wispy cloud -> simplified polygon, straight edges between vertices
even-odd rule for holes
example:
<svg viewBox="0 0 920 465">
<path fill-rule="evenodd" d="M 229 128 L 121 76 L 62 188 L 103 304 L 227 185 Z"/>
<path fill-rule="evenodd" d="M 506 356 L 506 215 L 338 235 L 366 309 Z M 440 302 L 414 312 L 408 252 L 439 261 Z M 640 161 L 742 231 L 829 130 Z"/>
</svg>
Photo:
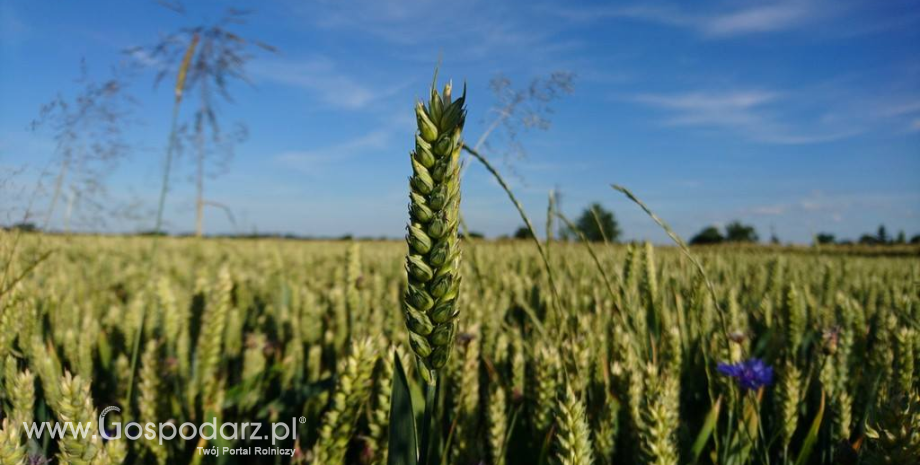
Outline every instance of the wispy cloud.
<svg viewBox="0 0 920 465">
<path fill-rule="evenodd" d="M 848 216 L 867 211 L 891 211 L 906 215 L 911 210 L 910 206 L 920 199 L 920 195 L 916 193 L 894 193 L 872 192 L 844 193 L 830 193 L 819 190 L 814 190 L 794 200 L 788 202 L 754 206 L 737 211 L 737 215 L 745 216 L 802 218 L 807 217 L 816 220 L 829 220 L 838 223 Z"/>
<path fill-rule="evenodd" d="M 815 1 L 785 1 L 756 4 L 739 8 L 734 7 L 701 13 L 695 4 L 695 12 L 690 12 L 677 4 L 663 3 L 625 5 L 609 5 L 590 7 L 568 7 L 554 10 L 558 16 L 575 21 L 594 21 L 608 19 L 629 19 L 691 29 L 707 37 L 717 38 L 787 30 L 802 26 L 828 15 L 829 8 L 818 8 Z"/>
<path fill-rule="evenodd" d="M 13 8 L 11 3 L 4 2 L 0 4 L 0 46 L 5 48 L 17 45 L 27 38 L 30 32 L 30 28 Z"/>
<path fill-rule="evenodd" d="M 366 152 L 385 149 L 391 138 L 391 132 L 383 129 L 376 129 L 361 136 L 339 143 L 317 149 L 285 151 L 275 156 L 274 160 L 283 165 L 307 173 L 314 173 L 319 169 L 329 165 L 345 161 Z"/>
<path fill-rule="evenodd" d="M 298 149 L 287 150 L 277 154 L 272 158 L 277 164 L 309 174 L 313 174 L 329 166 L 345 163 L 365 155 L 389 149 L 397 134 L 411 134 L 414 128 L 415 120 L 411 113 L 400 112 L 382 120 L 380 125 L 360 135 L 348 138 L 342 141 L 318 148 Z"/>
<path fill-rule="evenodd" d="M 282 60 L 262 61 L 252 67 L 254 75 L 260 79 L 303 88 L 311 92 L 323 102 L 333 107 L 351 110 L 366 108 L 370 103 L 393 96 L 409 84 L 386 86 L 382 88 L 374 87 L 340 70 L 332 60 L 324 57 L 318 57 L 310 59 L 281 61 Z"/>
<path fill-rule="evenodd" d="M 696 26 L 709 36 L 725 36 L 785 30 L 803 25 L 815 19 L 817 11 L 810 2 L 786 2 L 750 8 L 704 18 Z"/>
<path fill-rule="evenodd" d="M 784 97 L 784 93 L 768 90 L 732 90 L 728 91 L 695 91 L 682 93 L 660 94 L 641 94 L 631 99 L 635 102 L 669 112 L 671 115 L 664 120 L 664 124 L 676 126 L 701 127 L 733 131 L 745 138 L 759 142 L 781 144 L 805 144 L 832 141 L 855 135 L 859 131 L 851 128 L 828 128 L 818 127 L 806 132 L 801 129 L 795 129 L 777 114 L 776 106 Z M 821 126 L 816 123 L 811 123 L 807 126 Z"/>
<path fill-rule="evenodd" d="M 432 61 L 432 49 L 449 51 L 454 61 L 463 60 L 501 59 L 506 54 L 526 52 L 526 56 L 558 54 L 572 47 L 581 46 L 578 42 L 556 40 L 555 34 L 561 26 L 550 22 L 541 22 L 539 27 L 534 27 L 536 20 L 533 9 L 514 4 L 484 0 L 472 0 L 452 3 L 448 12 L 440 1 L 432 0 L 355 0 L 348 2 L 327 1 L 299 2 L 293 6 L 294 11 L 310 26 L 328 30 L 347 31 L 352 35 L 370 36 L 401 47 L 400 59 L 415 59 L 427 62 Z"/>
</svg>

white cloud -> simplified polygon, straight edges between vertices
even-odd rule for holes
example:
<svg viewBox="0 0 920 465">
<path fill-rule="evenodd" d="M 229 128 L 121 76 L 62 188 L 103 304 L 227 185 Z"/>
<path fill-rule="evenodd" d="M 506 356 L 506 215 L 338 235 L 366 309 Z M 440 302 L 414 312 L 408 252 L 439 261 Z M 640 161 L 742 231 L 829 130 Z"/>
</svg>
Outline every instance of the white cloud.
<svg viewBox="0 0 920 465">
<path fill-rule="evenodd" d="M 30 34 L 31 29 L 13 8 L 11 3 L 4 2 L 0 4 L 0 46 L 7 47 L 18 45 L 27 39 Z"/>
<path fill-rule="evenodd" d="M 311 173 L 322 167 L 349 159 L 357 155 L 371 151 L 382 150 L 386 148 L 391 138 L 391 132 L 384 129 L 377 129 L 359 137 L 350 139 L 344 142 L 317 149 L 303 150 L 294 150 L 282 152 L 274 157 L 275 161 L 289 167 L 307 173 Z"/>
<path fill-rule="evenodd" d="M 663 121 L 666 125 L 711 128 L 732 131 L 747 139 L 765 143 L 782 144 L 805 144 L 831 141 L 853 136 L 857 131 L 841 128 L 825 128 L 816 123 L 805 124 L 813 129 L 803 132 L 801 123 L 794 130 L 779 114 L 776 108 L 785 96 L 781 91 L 755 90 L 700 91 L 666 94 L 641 94 L 632 98 L 635 102 L 667 111 L 671 115 Z"/>
<path fill-rule="evenodd" d="M 822 11 L 832 11 L 828 8 L 818 8 L 815 1 L 785 1 L 781 2 L 762 3 L 752 6 L 705 12 L 689 12 L 678 4 L 664 3 L 618 6 L 604 6 L 581 8 L 568 7 L 554 10 L 557 15 L 574 21 L 593 21 L 607 19 L 631 19 L 690 29 L 708 37 L 718 38 L 787 30 L 802 26 L 820 19 Z"/>
<path fill-rule="evenodd" d="M 894 102 L 890 102 L 879 107 L 876 112 L 879 116 L 886 117 L 893 117 L 911 114 L 920 113 L 920 98 L 902 100 Z"/>
<path fill-rule="evenodd" d="M 356 137 L 350 137 L 340 142 L 317 148 L 287 150 L 277 154 L 272 158 L 276 163 L 309 174 L 315 174 L 318 170 L 371 153 L 387 150 L 393 141 L 395 136 L 399 134 L 411 134 L 414 130 L 416 121 L 413 114 L 405 112 L 400 112 L 382 119 L 379 126 Z"/>
<path fill-rule="evenodd" d="M 783 2 L 764 6 L 745 9 L 705 18 L 696 26 L 711 36 L 727 36 L 785 30 L 804 24 L 814 18 L 812 5 L 807 2 Z"/>
<path fill-rule="evenodd" d="M 787 207 L 784 205 L 770 205 L 766 206 L 754 207 L 749 211 L 754 215 L 767 216 L 775 216 L 782 215 L 787 212 Z"/>
<path fill-rule="evenodd" d="M 559 25 L 548 22 L 534 28 L 536 17 L 533 7 L 483 0 L 472 0 L 451 3 L 448 9 L 442 2 L 434 0 L 356 0 L 345 2 L 320 0 L 312 2 L 299 2 L 293 7 L 297 16 L 305 19 L 311 28 L 335 29 L 355 34 L 368 35 L 402 47 L 400 59 L 408 58 L 427 63 L 433 62 L 438 50 L 449 51 L 452 61 L 465 60 L 500 59 L 506 54 L 525 52 L 530 55 L 560 54 L 568 47 L 579 45 L 570 42 L 563 44 L 552 38 Z"/>
<path fill-rule="evenodd" d="M 328 58 L 319 57 L 295 61 L 260 61 L 252 65 L 252 73 L 261 79 L 303 88 L 313 93 L 323 102 L 333 107 L 351 110 L 366 108 L 369 104 L 394 95 L 408 84 L 378 88 L 365 83 L 370 81 L 360 80 L 342 71 Z"/>
<path fill-rule="evenodd" d="M 865 192 L 841 193 L 827 193 L 819 190 L 815 190 L 798 198 L 782 203 L 755 206 L 739 210 L 738 215 L 745 216 L 784 217 L 794 221 L 809 219 L 818 222 L 825 220 L 840 222 L 849 215 L 859 214 L 868 211 L 896 211 L 900 213 L 903 206 L 914 204 L 920 197 L 917 193 L 887 193 Z"/>
</svg>

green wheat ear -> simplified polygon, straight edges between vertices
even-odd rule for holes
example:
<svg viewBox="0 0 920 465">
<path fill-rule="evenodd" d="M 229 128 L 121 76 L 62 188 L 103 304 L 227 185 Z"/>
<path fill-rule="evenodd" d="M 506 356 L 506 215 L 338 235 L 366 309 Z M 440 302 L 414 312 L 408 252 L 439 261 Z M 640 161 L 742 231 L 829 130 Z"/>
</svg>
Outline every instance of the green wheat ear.
<svg viewBox="0 0 920 465">
<path fill-rule="evenodd" d="M 410 338 L 410 345 L 425 368 L 420 370 L 428 383 L 433 381 L 432 371 L 444 367 L 447 363 L 456 330 L 457 300 L 461 280 L 459 275 L 460 253 L 458 233 L 460 194 L 459 157 L 462 146 L 461 134 L 466 114 L 464 107 L 466 88 L 459 99 L 451 102 L 451 83 L 447 84 L 440 95 L 433 82 L 429 104 L 418 101 L 415 108 L 418 126 L 415 149 L 410 155 L 413 172 L 410 182 L 410 221 L 406 238 L 409 245 L 407 260 L 408 287 L 404 298 L 406 323 Z"/>
</svg>

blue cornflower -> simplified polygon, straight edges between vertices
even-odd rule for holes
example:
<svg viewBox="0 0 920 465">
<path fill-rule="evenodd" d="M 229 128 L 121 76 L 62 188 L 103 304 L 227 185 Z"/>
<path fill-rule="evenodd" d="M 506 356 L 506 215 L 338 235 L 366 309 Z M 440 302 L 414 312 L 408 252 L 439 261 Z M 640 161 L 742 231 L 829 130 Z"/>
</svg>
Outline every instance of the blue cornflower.
<svg viewBox="0 0 920 465">
<path fill-rule="evenodd" d="M 719 363 L 717 368 L 720 373 L 735 378 L 740 386 L 744 389 L 756 390 L 763 386 L 772 384 L 773 380 L 773 367 L 766 365 L 761 359 L 754 358 L 735 364 Z"/>
</svg>

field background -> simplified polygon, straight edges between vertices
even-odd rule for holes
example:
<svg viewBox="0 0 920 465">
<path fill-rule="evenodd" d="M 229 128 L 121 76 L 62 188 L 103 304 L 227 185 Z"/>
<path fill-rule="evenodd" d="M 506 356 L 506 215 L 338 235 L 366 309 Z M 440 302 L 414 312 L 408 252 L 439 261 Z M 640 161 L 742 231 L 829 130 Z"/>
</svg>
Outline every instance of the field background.
<svg viewBox="0 0 920 465">
<path fill-rule="evenodd" d="M 441 386 L 444 409 L 438 425 L 449 440 L 444 459 L 455 464 L 548 464 L 583 441 L 597 463 L 787 463 L 856 463 L 857 452 L 864 463 L 916 463 L 918 447 L 917 360 L 920 355 L 920 265 L 917 248 L 695 247 L 713 284 L 717 301 L 687 258 L 673 247 L 593 245 L 594 260 L 582 243 L 546 243 L 558 293 L 555 300 L 544 266 L 530 241 L 464 241 L 460 334 Z M 5 253 L 17 249 L 6 276 L 26 275 L 0 299 L 0 357 L 3 361 L 3 415 L 7 418 L 90 418 L 107 406 L 121 406 L 126 421 L 182 422 L 217 416 L 220 421 L 285 421 L 304 416 L 297 439 L 279 445 L 298 449 L 295 463 L 385 463 L 389 401 L 394 351 L 406 363 L 417 409 L 424 405 L 407 344 L 401 305 L 405 285 L 405 243 L 30 235 L 10 232 L 1 237 Z M 91 463 L 204 463 L 288 463 L 289 458 L 204 458 L 195 454 L 196 443 L 173 440 L 162 445 L 141 441 L 34 442 L 25 445 L 33 457 L 60 457 L 77 464 L 74 453 L 96 458 Z M 758 392 L 744 390 L 715 370 L 718 362 L 737 362 L 757 356 L 775 369 L 775 381 Z M 144 331 L 133 404 L 126 401 L 132 342 L 137 331 Z M 7 424 L 4 451 L 15 446 Z"/>
</svg>

